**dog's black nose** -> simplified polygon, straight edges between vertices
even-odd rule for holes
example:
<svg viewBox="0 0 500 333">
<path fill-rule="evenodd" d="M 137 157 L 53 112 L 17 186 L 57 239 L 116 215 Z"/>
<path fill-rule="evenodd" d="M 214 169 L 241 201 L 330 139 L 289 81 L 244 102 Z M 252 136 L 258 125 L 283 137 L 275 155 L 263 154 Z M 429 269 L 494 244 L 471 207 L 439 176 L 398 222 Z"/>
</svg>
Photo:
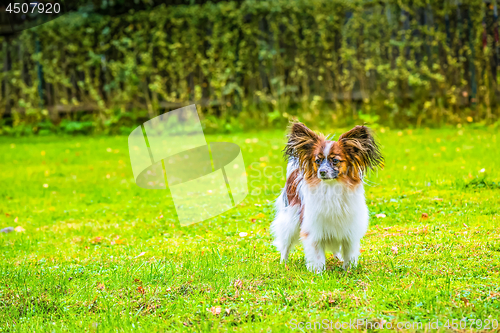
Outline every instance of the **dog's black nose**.
<svg viewBox="0 0 500 333">
<path fill-rule="evenodd" d="M 320 176 L 322 177 L 326 176 L 327 172 L 325 171 L 321 171 L 320 169 Z"/>
</svg>

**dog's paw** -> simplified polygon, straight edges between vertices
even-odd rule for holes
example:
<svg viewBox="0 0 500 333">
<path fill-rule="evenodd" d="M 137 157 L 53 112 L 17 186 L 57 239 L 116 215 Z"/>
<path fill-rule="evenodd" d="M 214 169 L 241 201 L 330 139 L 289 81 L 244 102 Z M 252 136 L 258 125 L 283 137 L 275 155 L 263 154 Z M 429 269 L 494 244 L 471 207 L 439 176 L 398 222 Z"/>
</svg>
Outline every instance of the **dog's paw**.
<svg viewBox="0 0 500 333">
<path fill-rule="evenodd" d="M 280 262 L 281 264 L 285 264 L 285 266 L 288 260 L 288 254 L 284 254 L 282 253 L 280 258 Z"/>
<path fill-rule="evenodd" d="M 321 274 L 325 269 L 325 264 L 317 263 L 310 263 L 306 265 L 308 270 L 311 272 L 318 274 Z"/>
<path fill-rule="evenodd" d="M 346 271 L 352 268 L 354 268 L 353 269 L 357 267 L 357 258 L 350 258 L 349 260 L 345 260 L 343 264 L 343 268 L 345 272 Z"/>
</svg>

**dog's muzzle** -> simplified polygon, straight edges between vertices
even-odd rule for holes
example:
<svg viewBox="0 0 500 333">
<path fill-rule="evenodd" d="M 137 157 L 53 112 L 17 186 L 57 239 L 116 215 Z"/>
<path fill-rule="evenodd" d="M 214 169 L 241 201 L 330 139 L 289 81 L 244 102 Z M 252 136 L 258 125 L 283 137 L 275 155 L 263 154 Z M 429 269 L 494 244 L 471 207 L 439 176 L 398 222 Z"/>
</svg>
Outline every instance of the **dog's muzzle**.
<svg viewBox="0 0 500 333">
<path fill-rule="evenodd" d="M 339 173 L 339 171 L 335 169 L 319 169 L 318 172 L 318 178 L 324 180 L 335 179 L 338 177 Z"/>
</svg>

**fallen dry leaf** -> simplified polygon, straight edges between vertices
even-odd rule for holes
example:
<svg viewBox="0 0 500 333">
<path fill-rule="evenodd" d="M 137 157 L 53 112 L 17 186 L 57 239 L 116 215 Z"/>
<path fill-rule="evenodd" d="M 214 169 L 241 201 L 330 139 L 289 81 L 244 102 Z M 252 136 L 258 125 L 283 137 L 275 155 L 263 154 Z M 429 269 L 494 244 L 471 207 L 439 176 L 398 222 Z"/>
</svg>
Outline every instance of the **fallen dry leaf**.
<svg viewBox="0 0 500 333">
<path fill-rule="evenodd" d="M 496 298 L 500 298 L 500 292 L 490 292 L 490 294 L 487 298 L 487 299 Z"/>
<path fill-rule="evenodd" d="M 221 313 L 221 307 L 213 307 L 209 309 L 207 307 L 207 311 L 210 311 L 213 315 L 217 315 Z"/>
<path fill-rule="evenodd" d="M 145 255 L 146 252 L 141 252 L 138 256 L 134 257 L 136 258 L 140 257 L 144 255 Z"/>
<path fill-rule="evenodd" d="M 236 280 L 234 283 L 234 287 L 238 288 L 242 288 L 243 284 L 243 281 L 241 280 Z"/>
<path fill-rule="evenodd" d="M 435 198 L 432 200 L 439 201 L 443 201 L 443 199 L 441 198 Z"/>
<path fill-rule="evenodd" d="M 418 229 L 414 232 L 412 233 L 417 234 L 427 234 L 428 232 L 428 226 L 423 227 L 422 229 Z"/>
<path fill-rule="evenodd" d="M 139 286 L 137 289 L 137 290 L 140 294 L 144 295 L 146 291 L 144 289 L 142 286 Z"/>
<path fill-rule="evenodd" d="M 386 218 L 386 215 L 382 213 L 380 214 L 376 214 L 376 217 L 379 218 Z"/>
<path fill-rule="evenodd" d="M 391 246 L 391 251 L 392 251 L 394 255 L 398 254 L 398 247 L 397 246 L 393 246 L 392 248 Z"/>
<path fill-rule="evenodd" d="M 231 311 L 230 309 L 225 309 L 225 312 L 229 315 Z"/>
<path fill-rule="evenodd" d="M 383 237 L 391 237 L 402 236 L 405 234 L 401 233 L 386 233 L 381 236 Z"/>
<path fill-rule="evenodd" d="M 22 226 L 18 226 L 13 229 L 17 232 L 24 232 L 25 230 Z"/>
<path fill-rule="evenodd" d="M 245 232 L 244 232 L 240 232 L 239 235 L 241 237 L 245 237 L 249 234 Z"/>
<path fill-rule="evenodd" d="M 119 237 L 119 236 L 117 237 L 113 240 L 111 241 L 111 245 L 118 245 L 125 244 L 125 241 L 127 240 L 121 239 Z"/>
<path fill-rule="evenodd" d="M 103 283 L 99 283 L 97 287 L 97 289 L 101 290 L 102 291 L 106 290 L 105 289 L 105 285 Z"/>
<path fill-rule="evenodd" d="M 334 304 L 336 302 L 333 298 L 332 292 L 329 292 L 328 295 L 328 303 L 330 304 Z"/>
<path fill-rule="evenodd" d="M 91 241 L 92 244 L 96 244 L 101 243 L 103 238 L 100 236 L 96 236 L 98 237 L 93 238 Z"/>
<path fill-rule="evenodd" d="M 73 243 L 78 243 L 83 241 L 84 240 L 83 237 L 74 237 L 72 240 Z"/>
<path fill-rule="evenodd" d="M 422 219 L 426 219 L 430 216 L 426 213 L 422 213 L 421 217 Z"/>
</svg>

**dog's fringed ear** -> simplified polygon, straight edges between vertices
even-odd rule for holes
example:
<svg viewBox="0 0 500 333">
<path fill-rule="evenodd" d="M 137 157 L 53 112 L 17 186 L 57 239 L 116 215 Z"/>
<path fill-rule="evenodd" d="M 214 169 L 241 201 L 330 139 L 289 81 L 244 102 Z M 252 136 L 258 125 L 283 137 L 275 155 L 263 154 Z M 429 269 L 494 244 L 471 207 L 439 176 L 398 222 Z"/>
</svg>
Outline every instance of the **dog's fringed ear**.
<svg viewBox="0 0 500 333">
<path fill-rule="evenodd" d="M 318 135 L 303 124 L 299 122 L 295 122 L 290 125 L 289 130 L 288 138 L 288 142 L 284 150 L 285 157 L 292 157 L 297 158 L 302 166 L 303 166 L 309 156 L 313 153 L 313 149 L 320 139 Z"/>
<path fill-rule="evenodd" d="M 369 128 L 365 126 L 356 126 L 351 130 L 341 135 L 338 140 L 339 145 L 343 150 L 346 156 L 351 162 L 353 166 L 364 174 L 370 169 L 372 170 L 378 167 L 384 168 L 384 160 L 379 147 L 374 138 Z"/>
</svg>

